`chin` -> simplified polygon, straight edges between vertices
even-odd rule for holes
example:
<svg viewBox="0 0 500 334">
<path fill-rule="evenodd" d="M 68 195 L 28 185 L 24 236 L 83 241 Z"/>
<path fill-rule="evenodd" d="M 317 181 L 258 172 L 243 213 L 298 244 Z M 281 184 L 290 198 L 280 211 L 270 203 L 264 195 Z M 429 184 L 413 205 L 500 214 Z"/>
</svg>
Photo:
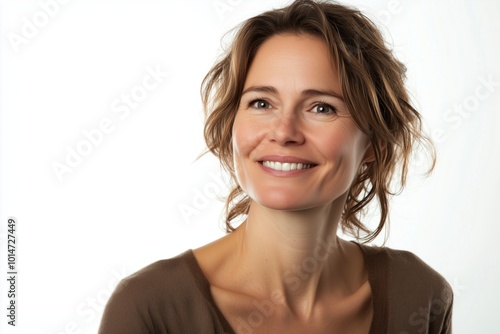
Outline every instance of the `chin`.
<svg viewBox="0 0 500 334">
<path fill-rule="evenodd" d="M 252 200 L 261 206 L 274 210 L 287 211 L 296 211 L 308 209 L 318 206 L 321 206 L 321 203 L 314 203 L 314 201 L 309 200 L 302 195 L 291 195 L 290 193 L 278 192 L 268 192 L 260 196 L 251 196 Z"/>
</svg>

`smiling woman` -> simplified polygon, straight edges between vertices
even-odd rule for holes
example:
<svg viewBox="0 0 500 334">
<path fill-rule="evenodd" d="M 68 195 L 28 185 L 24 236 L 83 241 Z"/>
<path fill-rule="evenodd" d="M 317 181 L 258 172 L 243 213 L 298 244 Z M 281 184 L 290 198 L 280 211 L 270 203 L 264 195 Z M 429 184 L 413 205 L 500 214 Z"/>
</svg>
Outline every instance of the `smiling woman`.
<svg viewBox="0 0 500 334">
<path fill-rule="evenodd" d="M 122 281 L 107 304 L 99 333 L 451 333 L 452 290 L 443 277 L 410 252 L 366 245 L 382 231 L 387 219 L 391 181 L 397 169 L 401 187 L 405 183 L 409 158 L 415 141 L 429 143 L 420 132 L 420 114 L 411 106 L 404 84 L 404 67 L 387 48 L 375 26 L 359 11 L 335 3 L 300 0 L 282 9 L 264 13 L 245 22 L 225 55 L 209 72 L 201 86 L 207 114 L 205 134 L 208 149 L 217 156 L 234 181 L 234 187 L 227 198 L 226 236 L 200 248 L 187 251 L 174 258 L 156 262 Z M 362 223 L 364 207 L 377 198 L 382 216 L 377 228 L 372 232 Z M 336 235 L 339 228 L 357 238 L 350 243 Z M 236 228 L 231 225 L 238 216 L 245 220 Z"/>
</svg>

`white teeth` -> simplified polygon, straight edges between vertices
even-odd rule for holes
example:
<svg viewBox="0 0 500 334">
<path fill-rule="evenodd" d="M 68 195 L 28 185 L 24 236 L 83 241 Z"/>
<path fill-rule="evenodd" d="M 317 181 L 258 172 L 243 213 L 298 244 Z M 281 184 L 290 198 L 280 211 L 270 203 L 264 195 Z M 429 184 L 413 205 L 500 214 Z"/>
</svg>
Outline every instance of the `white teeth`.
<svg viewBox="0 0 500 334">
<path fill-rule="evenodd" d="M 286 171 L 295 170 L 308 169 L 312 167 L 313 166 L 312 164 L 292 163 L 285 163 L 270 161 L 263 161 L 263 165 L 272 169 L 280 171 Z"/>
</svg>

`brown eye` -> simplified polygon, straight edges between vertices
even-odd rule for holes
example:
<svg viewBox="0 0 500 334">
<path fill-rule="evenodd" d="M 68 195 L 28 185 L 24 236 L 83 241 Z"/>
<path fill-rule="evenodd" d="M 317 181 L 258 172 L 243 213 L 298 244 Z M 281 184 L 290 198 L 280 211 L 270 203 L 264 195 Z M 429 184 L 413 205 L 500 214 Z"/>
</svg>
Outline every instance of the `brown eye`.
<svg viewBox="0 0 500 334">
<path fill-rule="evenodd" d="M 269 103 L 270 102 L 268 102 L 264 100 L 260 99 L 258 100 L 254 100 L 250 102 L 250 106 L 253 108 L 258 109 L 267 109 L 271 107 Z"/>
<path fill-rule="evenodd" d="M 318 103 L 320 104 L 316 104 L 312 109 L 312 112 L 320 114 L 334 114 L 336 113 L 336 109 L 328 104 L 324 103 Z"/>
</svg>

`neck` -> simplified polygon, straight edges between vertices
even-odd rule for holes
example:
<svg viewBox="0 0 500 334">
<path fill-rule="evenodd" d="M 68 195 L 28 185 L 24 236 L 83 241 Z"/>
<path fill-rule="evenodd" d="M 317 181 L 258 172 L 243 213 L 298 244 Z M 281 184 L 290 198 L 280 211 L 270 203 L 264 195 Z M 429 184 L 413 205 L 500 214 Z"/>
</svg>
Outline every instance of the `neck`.
<svg viewBox="0 0 500 334">
<path fill-rule="evenodd" d="M 304 314 L 309 314 L 318 298 L 324 295 L 327 289 L 331 292 L 333 286 L 336 294 L 342 294 L 346 289 L 346 254 L 345 243 L 336 236 L 337 229 L 344 201 L 340 200 L 327 206 L 298 211 L 288 211 L 274 210 L 263 207 L 254 202 L 250 206 L 247 220 L 234 232 L 237 236 L 238 242 L 238 257 L 240 262 L 245 264 L 244 272 L 251 273 L 255 288 L 259 287 L 260 293 L 270 296 L 285 304 L 291 309 Z M 263 286 L 267 291 L 261 291 Z"/>
</svg>

